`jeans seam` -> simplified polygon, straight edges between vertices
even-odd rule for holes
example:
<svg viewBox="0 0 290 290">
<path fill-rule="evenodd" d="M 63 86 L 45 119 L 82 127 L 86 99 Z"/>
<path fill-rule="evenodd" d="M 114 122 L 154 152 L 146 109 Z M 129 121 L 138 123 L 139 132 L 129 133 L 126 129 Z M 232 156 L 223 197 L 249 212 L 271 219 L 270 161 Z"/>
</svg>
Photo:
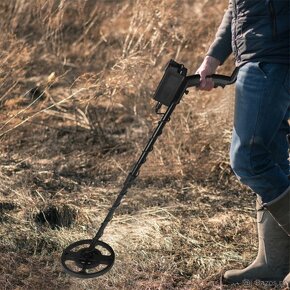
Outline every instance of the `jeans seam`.
<svg viewBox="0 0 290 290">
<path fill-rule="evenodd" d="M 256 175 L 253 164 L 252 160 L 253 146 L 254 140 L 255 142 L 257 127 L 258 121 L 260 117 L 261 107 L 262 98 L 265 94 L 266 90 L 266 87 L 264 87 L 263 94 L 259 94 L 259 107 L 256 120 L 255 122 L 253 138 L 250 143 L 250 167 L 252 175 Z M 260 67 L 258 62 L 258 66 L 261 72 L 265 75 L 265 74 Z"/>
<path fill-rule="evenodd" d="M 264 144 L 268 147 L 271 143 L 273 140 L 276 133 L 278 132 L 279 128 L 278 126 L 273 134 L 270 139 L 268 144 Z M 279 92 L 284 89 L 284 85 L 285 81 L 284 80 L 279 90 Z M 285 112 L 283 116 L 285 116 L 285 113 L 286 115 L 289 107 L 287 108 L 286 106 L 285 111 Z M 286 78 L 288 73 L 287 70 L 285 76 L 286 74 Z M 278 80 L 274 80 L 274 83 L 278 82 L 276 81 Z M 284 118 L 280 121 L 282 122 Z M 280 124 L 281 126 L 281 123 Z"/>
<path fill-rule="evenodd" d="M 258 111 L 254 129 L 253 140 L 253 144 L 256 136 L 257 125 L 260 117 L 262 98 L 266 95 L 267 97 L 266 88 L 267 87 L 264 87 L 263 94 L 260 95 L 259 102 L 259 109 Z M 251 141 L 250 148 L 250 167 L 253 175 L 256 175 L 253 164 L 252 159 L 253 145 Z M 274 137 L 277 132 L 277 129 L 271 136 L 270 141 L 269 139 L 269 144 L 265 144 L 265 146 L 269 147 L 268 146 L 272 141 Z M 270 94 L 270 92 L 267 93 Z"/>
</svg>

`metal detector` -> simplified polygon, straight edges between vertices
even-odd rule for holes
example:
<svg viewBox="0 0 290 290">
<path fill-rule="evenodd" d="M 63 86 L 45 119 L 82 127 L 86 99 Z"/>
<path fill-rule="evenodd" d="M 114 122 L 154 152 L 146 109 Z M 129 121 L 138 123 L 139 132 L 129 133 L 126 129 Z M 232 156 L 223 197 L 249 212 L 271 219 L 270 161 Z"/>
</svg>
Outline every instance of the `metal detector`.
<svg viewBox="0 0 290 290">
<path fill-rule="evenodd" d="M 161 114 L 160 110 L 163 105 L 167 107 L 166 113 L 162 113 L 162 117 L 154 131 L 135 165 L 128 175 L 118 196 L 96 234 L 94 238 L 85 240 L 78 241 L 68 246 L 63 252 L 61 258 L 61 262 L 66 272 L 72 276 L 84 279 L 89 278 L 94 278 L 103 275 L 111 269 L 115 260 L 115 253 L 111 247 L 100 239 L 103 235 L 105 229 L 113 217 L 113 214 L 120 205 L 123 198 L 139 174 L 140 168 L 146 161 L 147 156 L 151 152 L 156 141 L 161 134 L 164 127 L 169 120 L 172 113 L 184 95 L 188 93 L 188 88 L 199 86 L 201 76 L 197 75 L 187 76 L 187 70 L 183 65 L 171 60 L 165 70 L 163 77 L 158 86 L 153 98 L 157 101 L 155 112 Z M 214 83 L 214 87 L 223 87 L 232 84 L 236 81 L 238 69 L 235 69 L 231 76 L 227 76 L 215 74 L 207 77 L 212 79 Z"/>
</svg>

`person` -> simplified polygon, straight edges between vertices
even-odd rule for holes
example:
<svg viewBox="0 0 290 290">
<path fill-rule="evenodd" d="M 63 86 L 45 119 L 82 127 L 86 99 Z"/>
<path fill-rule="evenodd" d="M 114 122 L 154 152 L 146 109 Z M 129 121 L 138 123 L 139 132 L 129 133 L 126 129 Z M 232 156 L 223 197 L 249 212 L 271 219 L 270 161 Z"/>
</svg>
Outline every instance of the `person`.
<svg viewBox="0 0 290 290">
<path fill-rule="evenodd" d="M 288 152 L 289 147 L 286 138 L 289 133 L 290 77 L 289 69 L 290 55 L 290 32 L 289 25 L 290 19 L 289 0 L 230 0 L 222 21 L 219 27 L 214 40 L 197 72 L 200 76 L 200 89 L 209 91 L 214 87 L 212 79 L 205 77 L 215 73 L 216 69 L 233 53 L 239 70 L 236 84 L 234 117 L 230 157 L 231 167 L 240 181 L 251 188 L 257 194 L 257 225 L 259 245 L 257 256 L 253 263 L 244 269 L 226 271 L 223 276 L 223 281 L 227 284 L 248 282 L 257 280 L 281 283 L 290 287 L 290 190 Z"/>
</svg>

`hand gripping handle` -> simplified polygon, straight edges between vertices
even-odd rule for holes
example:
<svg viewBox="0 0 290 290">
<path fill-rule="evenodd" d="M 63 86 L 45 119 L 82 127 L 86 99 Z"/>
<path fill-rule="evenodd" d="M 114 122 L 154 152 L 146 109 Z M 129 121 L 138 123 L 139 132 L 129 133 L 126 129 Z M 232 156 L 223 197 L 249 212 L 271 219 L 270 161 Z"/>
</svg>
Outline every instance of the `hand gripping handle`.
<svg viewBox="0 0 290 290">
<path fill-rule="evenodd" d="M 233 72 L 231 76 L 227 76 L 216 74 L 212 74 L 214 75 L 207 76 L 207 78 L 212 78 L 214 85 L 215 88 L 220 86 L 220 87 L 224 88 L 226 85 L 230 85 L 234 83 L 236 81 L 238 72 L 238 68 L 236 68 Z M 195 87 L 199 86 L 200 82 L 200 75 L 196 74 L 197 75 L 194 75 L 186 77 L 187 81 L 187 88 L 191 87 Z"/>
</svg>

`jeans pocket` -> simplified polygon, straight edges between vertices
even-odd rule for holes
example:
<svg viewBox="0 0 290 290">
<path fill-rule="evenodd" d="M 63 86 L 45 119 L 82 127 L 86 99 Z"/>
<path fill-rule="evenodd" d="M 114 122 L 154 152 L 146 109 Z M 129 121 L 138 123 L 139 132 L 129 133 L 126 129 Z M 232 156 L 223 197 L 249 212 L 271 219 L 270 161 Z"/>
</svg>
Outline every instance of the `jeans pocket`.
<svg viewBox="0 0 290 290">
<path fill-rule="evenodd" d="M 267 78 L 267 66 L 266 68 L 267 63 L 263 62 L 258 62 L 258 67 L 261 73 L 263 74 L 264 78 Z"/>
</svg>

